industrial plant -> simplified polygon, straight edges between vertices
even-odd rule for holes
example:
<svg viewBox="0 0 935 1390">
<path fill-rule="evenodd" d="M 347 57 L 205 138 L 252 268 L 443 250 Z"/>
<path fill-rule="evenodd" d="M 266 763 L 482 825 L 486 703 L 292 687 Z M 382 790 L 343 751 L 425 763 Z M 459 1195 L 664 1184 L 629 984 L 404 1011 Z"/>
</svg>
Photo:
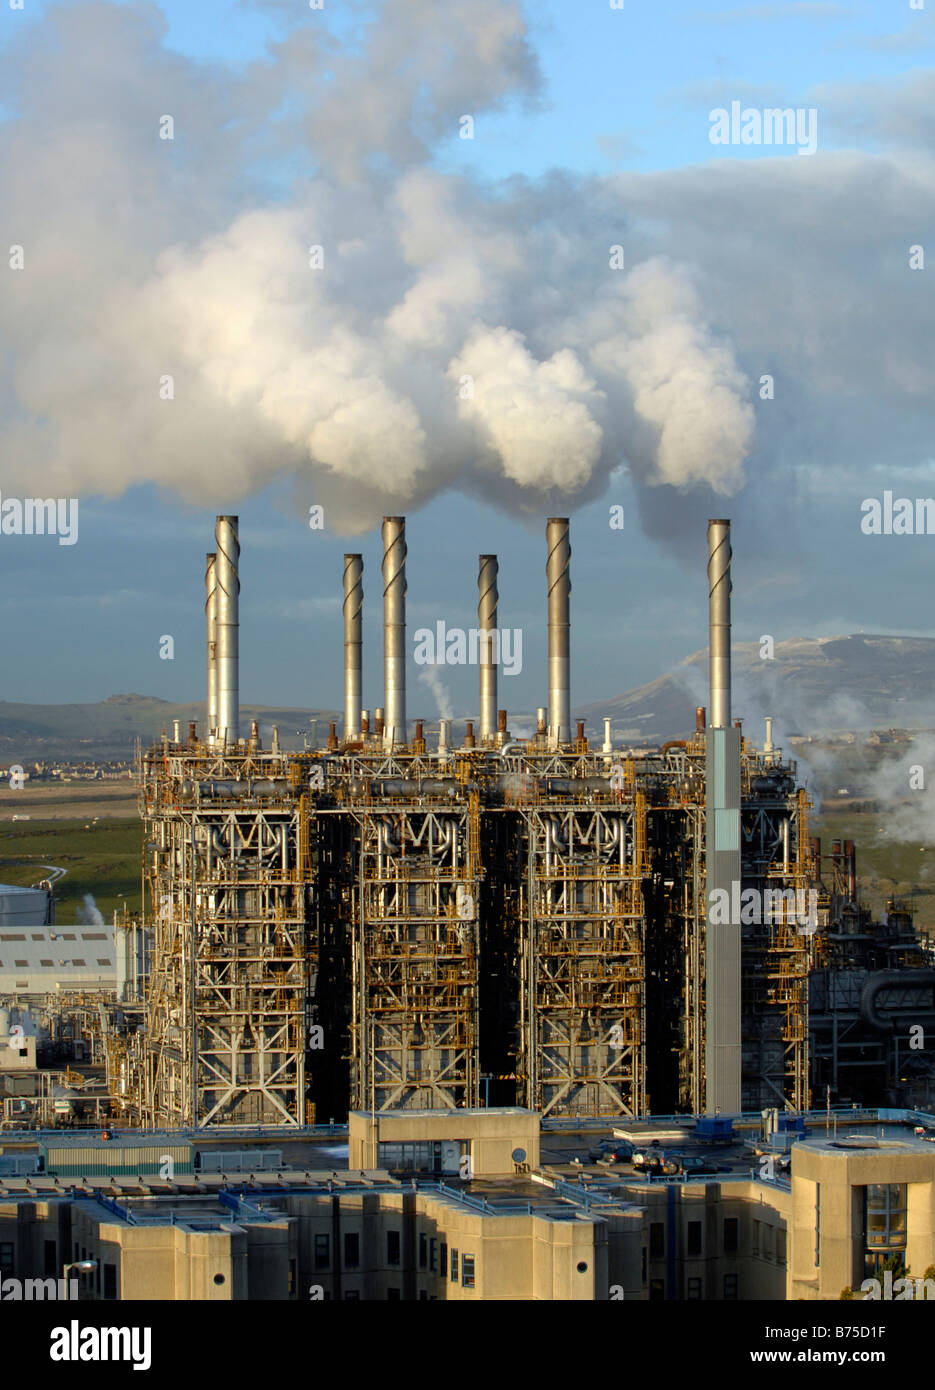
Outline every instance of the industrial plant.
<svg viewBox="0 0 935 1390">
<path fill-rule="evenodd" d="M 570 523 L 551 517 L 545 529 L 549 693 L 532 739 L 513 739 L 498 700 L 498 566 L 495 554 L 478 557 L 479 717 L 459 729 L 443 718 L 432 738 L 406 708 L 406 546 L 404 517 L 385 517 L 382 530 L 383 704 L 362 708 L 363 557 L 344 556 L 344 720 L 321 747 L 297 753 L 262 745 L 256 724 L 242 737 L 239 714 L 239 541 L 237 517 L 221 516 L 206 567 L 207 721 L 140 751 L 140 792 L 144 834 L 146 960 L 103 1025 L 113 1111 L 119 1122 L 164 1127 L 303 1126 L 361 1110 L 450 1110 L 485 1105 L 526 1107 L 548 1118 L 758 1112 L 769 1106 L 801 1113 L 826 1100 L 886 1102 L 901 1021 L 935 1025 L 935 974 L 907 913 L 896 905 L 881 924 L 857 900 L 854 845 L 835 841 L 828 856 L 809 832 L 807 793 L 770 734 L 757 747 L 731 716 L 731 547 L 728 521 L 708 523 L 710 699 L 694 711 L 694 734 L 648 751 L 614 747 L 608 719 L 597 747 L 571 722 Z M 931 1100 L 931 1067 L 913 1057 L 912 1103 Z"/>
<path fill-rule="evenodd" d="M 478 715 L 459 722 L 408 720 L 405 519 L 383 519 L 383 704 L 363 708 L 363 559 L 343 557 L 344 716 L 321 745 L 292 751 L 241 727 L 239 708 L 239 538 L 237 517 L 219 516 L 205 571 L 207 718 L 138 749 L 144 911 L 69 931 L 55 925 L 53 881 L 0 898 L 0 1075 L 4 1088 L 0 1165 L 0 1273 L 85 1270 L 84 1298 L 703 1299 L 835 1297 L 901 1259 L 918 1273 L 935 1261 L 930 1210 L 935 1190 L 935 1075 L 914 1034 L 935 1028 L 935 968 L 905 906 L 891 902 L 882 923 L 858 897 L 855 844 L 835 839 L 827 854 L 809 828 L 810 799 L 767 722 L 758 746 L 732 713 L 730 523 L 708 523 L 709 704 L 686 711 L 693 733 L 650 749 L 615 745 L 609 718 L 595 743 L 572 717 L 571 548 L 567 518 L 547 520 L 545 558 L 549 688 L 531 737 L 514 737 L 498 700 L 498 558 L 478 556 Z M 608 1134 L 583 1159 L 566 1148 L 588 1129 Z"/>
</svg>

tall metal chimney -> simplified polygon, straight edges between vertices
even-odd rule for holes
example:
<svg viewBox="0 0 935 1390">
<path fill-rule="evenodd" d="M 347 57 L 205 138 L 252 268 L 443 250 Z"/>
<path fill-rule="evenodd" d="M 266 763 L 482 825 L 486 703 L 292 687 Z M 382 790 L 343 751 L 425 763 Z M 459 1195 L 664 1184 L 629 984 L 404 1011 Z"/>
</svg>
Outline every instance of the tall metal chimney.
<svg viewBox="0 0 935 1390">
<path fill-rule="evenodd" d="M 215 553 L 207 553 L 206 558 L 206 570 L 205 574 L 206 596 L 205 610 L 206 620 L 207 666 L 207 741 L 212 743 L 218 720 L 217 625 L 217 600 L 215 566 L 216 558 Z"/>
<path fill-rule="evenodd" d="M 705 805 L 706 809 L 705 852 L 707 907 L 705 942 L 705 1076 L 704 1107 L 707 1114 L 737 1114 L 741 1111 L 742 1089 L 741 1027 L 741 925 L 738 906 L 742 889 L 741 846 L 741 732 L 730 724 L 730 522 L 711 519 L 707 530 L 708 550 L 710 682 L 710 722 L 706 731 Z M 729 920 L 724 920 L 723 903 L 730 903 Z"/>
<path fill-rule="evenodd" d="M 362 581 L 363 563 L 361 554 L 345 554 L 343 577 L 344 652 L 345 740 L 352 741 L 358 737 L 361 711 L 362 646 L 362 614 L 363 592 Z"/>
<path fill-rule="evenodd" d="M 549 684 L 549 726 L 558 744 L 570 741 L 570 717 L 569 600 L 571 589 L 569 570 L 571 550 L 569 540 L 569 518 L 548 518 L 547 525 L 548 645 Z"/>
<path fill-rule="evenodd" d="M 218 736 L 222 743 L 236 744 L 239 733 L 239 553 L 238 518 L 234 516 L 218 516 L 215 529 L 216 557 L 214 569 L 217 611 L 217 718 Z"/>
<path fill-rule="evenodd" d="M 405 600 L 406 590 L 405 563 L 407 551 L 405 536 L 405 517 L 385 517 L 382 526 L 384 553 L 382 568 L 384 588 L 384 723 L 390 738 L 404 743 L 406 739 L 405 618 Z"/>
<path fill-rule="evenodd" d="M 709 556 L 707 571 L 709 588 L 709 639 L 710 727 L 728 729 L 731 725 L 731 704 L 730 597 L 731 591 L 730 568 L 731 561 L 730 524 L 729 520 L 710 520 L 707 532 Z"/>
<path fill-rule="evenodd" d="M 499 635 L 493 636 L 498 620 L 498 561 L 496 555 L 480 555 L 478 577 L 478 624 L 481 635 L 479 640 L 480 694 L 480 732 L 481 740 L 493 739 L 497 728 L 497 663 L 494 657 L 494 641 L 497 647 L 496 656 L 499 657 Z M 491 634 L 485 639 L 484 633 Z"/>
</svg>

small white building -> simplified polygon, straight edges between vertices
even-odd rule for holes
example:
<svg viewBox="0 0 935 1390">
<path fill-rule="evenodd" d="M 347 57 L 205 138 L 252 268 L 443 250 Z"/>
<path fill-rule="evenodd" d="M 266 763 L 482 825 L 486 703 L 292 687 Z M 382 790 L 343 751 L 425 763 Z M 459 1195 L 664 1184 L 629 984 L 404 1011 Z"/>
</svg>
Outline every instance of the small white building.
<svg viewBox="0 0 935 1390">
<path fill-rule="evenodd" d="M 51 888 L 27 888 L 0 884 L 0 995 L 23 994 L 43 994 L 56 989 L 115 989 L 117 981 L 117 956 L 114 939 L 114 929 L 103 924 L 59 926 L 54 923 L 54 908 Z"/>
</svg>

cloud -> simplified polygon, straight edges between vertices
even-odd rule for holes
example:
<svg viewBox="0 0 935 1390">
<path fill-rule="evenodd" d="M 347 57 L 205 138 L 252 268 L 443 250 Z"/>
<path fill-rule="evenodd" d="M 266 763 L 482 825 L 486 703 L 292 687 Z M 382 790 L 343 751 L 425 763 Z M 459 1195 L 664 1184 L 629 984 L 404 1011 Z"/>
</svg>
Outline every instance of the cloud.
<svg viewBox="0 0 935 1390">
<path fill-rule="evenodd" d="M 568 506 L 595 494 L 630 451 L 636 472 L 653 483 L 708 479 L 716 490 L 740 485 L 749 430 L 720 423 L 725 410 L 743 419 L 745 385 L 727 344 L 706 346 L 703 307 L 685 299 L 674 313 L 642 303 L 639 273 L 615 277 L 591 232 L 565 236 L 553 214 L 528 227 L 516 216 L 522 197 L 429 167 L 433 150 L 458 138 L 460 119 L 539 97 L 539 72 L 516 4 L 479 0 L 468 13 L 415 0 L 358 15 L 342 41 L 317 21 L 289 29 L 264 59 L 236 75 L 193 63 L 164 49 L 166 22 L 154 4 L 53 6 L 0 61 L 16 109 L 0 147 L 0 185 L 26 269 L 11 274 L 0 320 L 13 365 L 1 403 L 8 488 L 41 477 L 44 489 L 115 496 L 131 484 L 154 481 L 199 505 L 240 499 L 284 476 L 329 509 L 329 523 L 348 531 L 366 529 L 390 503 L 415 507 L 452 485 L 531 511 L 553 496 Z M 593 319 L 599 338 L 570 342 L 564 323 L 580 304 L 611 306 Z M 282 170 L 290 161 L 308 168 L 283 196 Z M 652 272 L 660 289 L 683 276 L 675 265 Z M 671 347 L 683 359 L 674 376 L 663 360 Z M 459 393 L 463 375 L 476 379 L 471 402 Z M 167 116 L 174 124 L 172 141 L 158 138 Z"/>
<path fill-rule="evenodd" d="M 752 475 L 790 499 L 789 476 L 806 461 L 853 469 L 930 447 L 934 379 L 927 303 L 906 256 L 935 215 L 929 121 L 932 75 L 918 74 L 905 97 L 886 85 L 824 89 L 821 114 L 879 141 L 880 152 L 721 160 L 661 173 L 490 181 L 433 167 L 438 152 L 457 153 L 461 116 L 472 114 L 480 141 L 486 113 L 541 100 L 541 79 L 518 4 L 495 0 L 454 8 L 417 0 L 349 12 L 339 38 L 325 11 L 288 28 L 263 58 L 236 72 L 191 61 L 165 49 L 166 21 L 153 3 L 53 5 L 0 55 L 0 75 L 16 115 L 3 123 L 0 184 L 10 242 L 24 246 L 25 270 L 7 273 L 0 323 L 9 368 L 0 387 L 0 434 L 6 491 L 111 496 L 152 481 L 194 504 L 226 507 L 278 480 L 293 479 L 297 505 L 323 504 L 331 526 L 348 533 L 368 530 L 389 507 L 416 508 L 449 489 L 476 494 L 520 515 L 580 505 L 600 495 L 614 469 L 627 469 L 648 531 L 677 539 L 714 498 L 740 497 Z M 775 377 L 775 400 L 760 401 L 756 387 L 764 372 Z M 162 116 L 174 119 L 174 140 L 158 138 Z"/>
</svg>

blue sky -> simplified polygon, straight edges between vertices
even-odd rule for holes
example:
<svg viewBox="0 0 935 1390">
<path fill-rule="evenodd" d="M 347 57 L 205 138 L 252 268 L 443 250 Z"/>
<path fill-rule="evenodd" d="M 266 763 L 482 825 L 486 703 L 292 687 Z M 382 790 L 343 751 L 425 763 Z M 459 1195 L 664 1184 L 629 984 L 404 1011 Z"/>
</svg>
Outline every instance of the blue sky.
<svg viewBox="0 0 935 1390">
<path fill-rule="evenodd" d="M 665 354 L 666 339 L 642 322 L 660 296 L 676 295 L 666 332 L 690 320 L 709 361 L 724 344 L 723 380 L 752 413 L 755 428 L 729 494 L 680 478 L 650 440 L 642 464 L 630 455 L 625 414 L 614 431 L 601 416 L 607 449 L 585 485 L 562 492 L 457 470 L 443 483 L 368 498 L 366 526 L 350 514 L 351 481 L 337 499 L 333 472 L 301 462 L 295 439 L 275 438 L 245 484 L 236 461 L 189 488 L 213 450 L 216 429 L 238 435 L 240 416 L 221 405 L 172 440 L 181 472 L 145 461 L 151 428 L 128 434 L 123 475 L 93 457 L 134 411 L 61 399 L 70 372 L 78 379 L 95 353 L 94 305 L 81 303 L 81 265 L 26 305 L 6 332 L 2 496 L 50 490 L 80 496 L 80 544 L 0 534 L 0 601 L 5 639 L 3 699 L 66 702 L 133 690 L 173 699 L 200 698 L 203 686 L 202 575 L 216 511 L 241 515 L 243 699 L 265 703 L 341 703 L 340 572 L 345 549 L 365 552 L 365 704 L 379 704 L 379 511 L 408 514 L 410 626 L 473 623 L 478 552 L 500 554 L 501 624 L 524 628 L 524 673 L 501 684 L 503 701 L 523 710 L 545 701 L 544 517 L 559 511 L 572 515 L 574 703 L 586 703 L 654 678 L 705 643 L 705 519 L 734 518 L 736 640 L 826 635 L 858 630 L 931 634 L 929 537 L 860 539 L 860 500 L 888 488 L 935 496 L 926 338 L 928 279 L 905 271 L 906 248 L 926 239 L 934 204 L 926 96 L 932 93 L 932 17 L 898 2 L 728 5 L 630 0 L 619 11 L 598 3 L 527 5 L 525 41 L 542 74 L 538 91 L 510 68 L 477 114 L 474 141 L 433 137 L 422 167 L 481 208 L 485 226 L 520 246 L 526 217 L 536 220 L 528 254 L 549 250 L 539 286 L 511 270 L 497 306 L 540 361 L 572 349 L 590 372 L 600 358 L 572 318 L 578 293 L 560 279 L 562 244 L 579 260 L 591 234 L 601 257 L 612 240 L 627 244 L 628 268 L 658 258 L 678 275 L 630 306 L 627 332 L 640 332 L 625 386 L 642 430 L 666 381 L 641 382 L 641 359 Z M 295 4 L 165 0 L 165 49 L 183 56 L 179 90 L 213 91 L 260 104 L 268 41 L 289 47 L 274 74 L 286 106 L 306 100 L 300 29 L 317 23 L 353 49 L 364 9 L 333 4 L 311 15 Z M 295 198 L 294 175 L 313 204 L 325 171 L 311 118 L 302 142 L 272 136 L 278 121 L 250 108 L 254 144 L 221 185 L 216 159 L 188 149 L 181 119 L 177 155 L 191 161 L 189 189 L 165 215 L 146 213 L 153 236 L 114 293 L 115 315 L 146 278 L 169 246 L 192 254 L 242 211 Z M 715 150 L 708 140 L 710 109 L 738 99 L 745 105 L 819 108 L 820 152 L 810 159 L 755 146 Z M 37 194 L 29 162 L 55 146 L 68 169 L 66 116 L 39 132 L 12 99 L 7 112 L 21 162 L 5 167 L 8 241 L 56 220 L 54 193 Z M 69 10 L 108 31 L 118 10 L 155 11 L 155 6 L 31 4 L 1 17 L 0 41 L 18 64 L 24 49 L 41 55 L 50 14 Z M 116 208 L 108 233 L 142 206 L 133 165 L 108 156 L 87 167 L 89 219 Z M 397 134 L 360 183 L 361 206 L 375 194 L 383 159 L 395 165 L 387 188 L 420 163 Z M 62 235 L 80 242 L 84 193 L 80 180 L 62 194 Z M 200 333 L 199 287 L 215 283 L 207 276 L 178 282 L 192 340 Z M 456 670 L 441 672 L 458 712 L 472 713 L 474 677 Z M 130 117 L 109 91 L 95 117 L 110 126 L 115 151 Z M 366 295 L 357 287 L 342 320 L 367 346 Z M 410 716 L 437 712 L 411 667 Z M 54 304 L 81 327 L 64 359 Z M 310 501 L 325 500 L 328 527 L 310 533 L 303 514 Z M 691 411 L 673 423 L 674 439 L 692 451 Z M 608 507 L 626 506 L 625 532 L 610 532 Z M 776 376 L 776 401 L 759 400 L 761 374 Z M 211 384 L 218 354 L 209 347 L 197 370 Z M 161 634 L 175 635 L 175 661 L 158 660 Z M 262 455 L 267 407 L 250 416 Z M 338 171 L 334 198 L 354 196 L 354 182 Z M 50 445 L 49 421 L 81 442 Z M 361 109 L 351 100 L 341 118 L 353 129 Z M 79 32 L 75 90 L 83 90 Z M 125 243 L 106 255 L 122 266 Z M 605 296 L 587 301 L 599 318 Z"/>
</svg>

